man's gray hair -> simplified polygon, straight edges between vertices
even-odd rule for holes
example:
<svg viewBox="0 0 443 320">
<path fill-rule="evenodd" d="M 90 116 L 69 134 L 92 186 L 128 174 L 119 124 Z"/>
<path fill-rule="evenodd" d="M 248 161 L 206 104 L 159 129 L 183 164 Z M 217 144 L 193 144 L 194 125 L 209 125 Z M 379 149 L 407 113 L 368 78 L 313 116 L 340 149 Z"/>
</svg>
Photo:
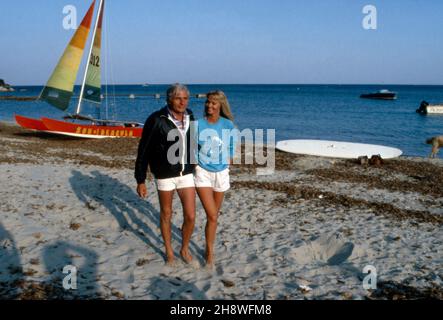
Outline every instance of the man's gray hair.
<svg viewBox="0 0 443 320">
<path fill-rule="evenodd" d="M 170 86 L 167 91 L 167 102 L 169 102 L 176 96 L 178 92 L 186 92 L 189 97 L 190 93 L 189 90 L 185 85 L 177 83 Z"/>
</svg>

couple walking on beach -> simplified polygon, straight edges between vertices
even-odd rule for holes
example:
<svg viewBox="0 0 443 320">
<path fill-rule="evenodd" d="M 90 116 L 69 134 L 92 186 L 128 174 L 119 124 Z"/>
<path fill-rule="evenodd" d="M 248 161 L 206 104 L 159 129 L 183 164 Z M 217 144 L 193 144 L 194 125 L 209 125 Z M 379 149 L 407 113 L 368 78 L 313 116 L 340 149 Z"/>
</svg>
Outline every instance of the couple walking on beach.
<svg viewBox="0 0 443 320">
<path fill-rule="evenodd" d="M 189 247 L 195 224 L 196 200 L 196 191 L 205 210 L 207 218 L 205 231 L 206 245 L 205 259 L 208 267 L 212 267 L 214 263 L 214 244 L 216 235 L 217 223 L 225 192 L 230 188 L 229 169 L 235 151 L 236 137 L 233 133 L 234 129 L 233 118 L 227 98 L 222 91 L 213 91 L 208 93 L 205 104 L 204 117 L 196 121 L 192 112 L 188 107 L 190 93 L 186 85 L 176 84 L 167 89 L 167 105 L 149 116 L 144 126 L 143 133 L 139 146 L 135 169 L 135 176 L 137 183 L 137 194 L 144 199 L 147 195 L 146 179 L 148 165 L 155 179 L 160 205 L 160 227 L 165 247 L 166 263 L 170 265 L 174 263 L 174 253 L 171 241 L 171 232 L 172 204 L 173 196 L 176 190 L 183 206 L 184 221 L 182 227 L 182 246 L 180 252 L 182 259 L 187 263 L 194 262 Z"/>
</svg>

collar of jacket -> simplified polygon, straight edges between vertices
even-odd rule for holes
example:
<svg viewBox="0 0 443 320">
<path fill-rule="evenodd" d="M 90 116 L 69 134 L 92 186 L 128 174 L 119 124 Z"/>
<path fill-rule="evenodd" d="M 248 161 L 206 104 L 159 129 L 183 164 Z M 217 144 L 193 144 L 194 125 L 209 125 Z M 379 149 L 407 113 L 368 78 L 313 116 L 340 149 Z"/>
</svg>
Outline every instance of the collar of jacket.
<svg viewBox="0 0 443 320">
<path fill-rule="evenodd" d="M 168 108 L 168 106 L 166 106 L 160 110 L 160 116 L 163 116 L 168 117 L 169 113 Z M 186 111 L 187 113 L 190 117 L 190 121 L 193 121 L 194 119 L 193 113 L 192 110 L 187 108 Z"/>
</svg>

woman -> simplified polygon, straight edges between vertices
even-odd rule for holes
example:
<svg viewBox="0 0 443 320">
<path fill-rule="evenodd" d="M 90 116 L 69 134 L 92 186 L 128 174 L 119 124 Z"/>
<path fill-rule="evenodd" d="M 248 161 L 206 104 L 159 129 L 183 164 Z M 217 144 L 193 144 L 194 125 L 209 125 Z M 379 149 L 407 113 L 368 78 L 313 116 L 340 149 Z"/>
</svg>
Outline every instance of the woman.
<svg viewBox="0 0 443 320">
<path fill-rule="evenodd" d="M 205 210 L 207 217 L 207 221 L 205 230 L 206 244 L 206 264 L 210 269 L 214 264 L 214 244 L 217 226 L 217 221 L 224 197 L 224 193 L 230 188 L 229 173 L 229 166 L 234 155 L 237 137 L 232 115 L 228 101 L 225 95 L 222 91 L 212 91 L 207 94 L 207 99 L 205 105 L 205 118 L 198 120 L 198 164 L 194 176 L 195 184 L 197 192 Z"/>
</svg>

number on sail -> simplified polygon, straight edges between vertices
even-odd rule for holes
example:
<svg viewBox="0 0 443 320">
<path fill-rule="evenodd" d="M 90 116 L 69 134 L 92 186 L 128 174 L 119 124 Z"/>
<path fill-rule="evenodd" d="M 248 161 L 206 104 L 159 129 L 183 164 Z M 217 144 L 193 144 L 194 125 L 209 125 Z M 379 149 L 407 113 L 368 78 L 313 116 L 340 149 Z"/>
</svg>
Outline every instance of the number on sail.
<svg viewBox="0 0 443 320">
<path fill-rule="evenodd" d="M 100 58 L 99 56 L 95 56 L 92 54 L 91 53 L 90 64 L 96 67 L 100 67 Z"/>
</svg>

